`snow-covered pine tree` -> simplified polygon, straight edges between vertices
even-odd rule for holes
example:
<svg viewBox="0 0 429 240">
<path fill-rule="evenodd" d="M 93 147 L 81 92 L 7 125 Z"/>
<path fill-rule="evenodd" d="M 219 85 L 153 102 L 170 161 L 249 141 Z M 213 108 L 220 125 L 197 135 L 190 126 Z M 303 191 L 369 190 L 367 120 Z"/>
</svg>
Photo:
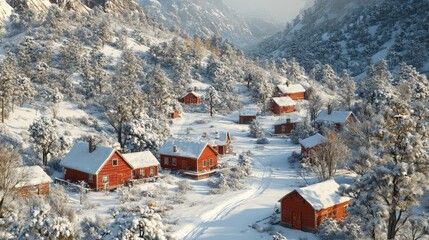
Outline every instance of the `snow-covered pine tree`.
<svg viewBox="0 0 429 240">
<path fill-rule="evenodd" d="M 395 83 L 398 84 L 398 89 L 400 94 L 399 98 L 409 102 L 414 102 L 417 100 L 421 100 L 429 97 L 429 81 L 425 75 L 421 74 L 412 66 L 408 65 L 404 63 L 401 63 L 397 74 L 395 79 Z"/>
<path fill-rule="evenodd" d="M 255 120 L 249 125 L 249 136 L 255 138 L 261 138 L 265 136 L 264 131 L 263 127 L 262 129 L 262 125 L 259 121 Z"/>
<path fill-rule="evenodd" d="M 410 115 L 409 107 L 402 103 L 394 101 L 383 113 L 383 118 L 379 120 L 377 124 L 379 129 L 373 139 L 374 146 L 378 151 L 376 164 L 362 176 L 358 177 L 351 187 L 346 189 L 345 193 L 352 197 L 348 210 L 353 223 L 357 223 L 368 238 L 381 238 L 394 239 L 398 237 L 414 215 L 412 210 L 419 202 L 420 198 L 428 188 L 428 156 L 426 143 L 422 136 L 427 136 L 427 129 L 416 123 Z"/>
<path fill-rule="evenodd" d="M 173 99 L 171 92 L 171 82 L 167 78 L 164 72 L 158 64 L 148 70 L 146 82 L 144 86 L 144 91 L 147 97 L 147 104 L 148 112 L 149 116 L 160 119 L 164 119 L 172 112 L 169 112 L 169 107 Z"/>
<path fill-rule="evenodd" d="M 220 106 L 219 106 L 222 102 L 220 98 L 219 94 L 216 89 L 212 86 L 210 86 L 207 90 L 204 98 L 204 106 L 206 110 L 210 113 L 210 116 L 212 116 L 216 113 Z"/>
<path fill-rule="evenodd" d="M 304 139 L 313 135 L 317 133 L 317 130 L 313 127 L 308 119 L 309 118 L 304 118 L 302 122 L 297 123 L 295 127 L 291 132 L 290 138 L 292 143 L 298 144 L 300 140 Z"/>
<path fill-rule="evenodd" d="M 15 56 L 10 52 L 6 54 L 6 58 L 0 62 L 0 73 L 1 71 L 0 80 L 0 86 L 1 108 L 2 114 L 1 118 L 3 124 L 8 115 L 7 111 L 11 109 L 15 93 L 16 87 L 19 86 L 17 81 L 16 74 L 15 74 L 17 70 Z"/>
<path fill-rule="evenodd" d="M 338 78 L 335 72 L 331 66 L 332 65 L 326 64 L 324 66 L 323 64 L 322 77 L 321 82 L 325 84 L 331 91 L 335 91 L 337 87 L 337 78 Z"/>
</svg>

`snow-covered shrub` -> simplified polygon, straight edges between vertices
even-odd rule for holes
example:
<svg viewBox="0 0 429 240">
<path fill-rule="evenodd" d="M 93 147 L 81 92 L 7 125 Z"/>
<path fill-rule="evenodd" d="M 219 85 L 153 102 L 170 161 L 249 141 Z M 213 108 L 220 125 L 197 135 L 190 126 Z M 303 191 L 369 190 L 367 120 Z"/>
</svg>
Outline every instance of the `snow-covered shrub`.
<svg viewBox="0 0 429 240">
<path fill-rule="evenodd" d="M 186 199 L 186 196 L 184 192 L 180 192 L 180 191 L 176 193 L 169 199 L 174 203 L 172 204 L 181 204 L 185 203 Z"/>
<path fill-rule="evenodd" d="M 249 126 L 249 136 L 255 138 L 263 138 L 265 136 L 264 131 L 260 122 L 256 120 L 254 120 Z"/>
<path fill-rule="evenodd" d="M 187 180 L 181 180 L 177 183 L 178 187 L 178 191 L 182 193 L 186 193 L 187 191 L 192 189 L 192 187 L 189 181 Z"/>
<path fill-rule="evenodd" d="M 101 236 L 105 235 L 104 229 L 105 229 L 108 224 L 107 218 L 96 215 L 94 220 L 90 218 L 84 218 L 80 223 L 80 231 L 78 234 L 79 239 L 86 240 L 90 240 L 97 239 Z"/>
<path fill-rule="evenodd" d="M 276 205 L 274 208 L 273 212 L 270 217 L 269 223 L 272 225 L 276 225 L 280 224 L 281 220 L 281 215 L 280 215 L 281 213 L 280 208 Z"/>
<path fill-rule="evenodd" d="M 239 173 L 245 176 L 249 176 L 251 173 L 251 163 L 250 158 L 247 153 L 243 153 L 239 155 L 239 157 L 237 165 L 237 169 Z"/>
<path fill-rule="evenodd" d="M 259 144 L 269 144 L 270 142 L 270 140 L 266 137 L 264 136 L 262 137 L 258 139 L 257 139 L 256 143 Z"/>
<path fill-rule="evenodd" d="M 74 222 L 75 221 L 77 216 L 76 215 L 75 211 L 70 207 L 67 204 L 68 199 L 68 195 L 63 186 L 59 185 L 54 185 L 54 186 L 50 188 L 49 194 L 46 196 L 46 200 L 49 204 L 51 208 L 51 211 L 56 213 L 58 216 L 67 218 L 70 222 Z"/>
<path fill-rule="evenodd" d="M 322 222 L 322 223 L 319 228 L 319 235 L 321 239 L 328 240 L 345 239 L 345 237 L 343 233 L 342 232 L 341 228 L 335 220 L 328 218 Z"/>
<path fill-rule="evenodd" d="M 205 119 L 202 119 L 194 121 L 194 124 L 205 124 L 209 123 L 209 120 Z"/>
<path fill-rule="evenodd" d="M 115 217 L 115 221 L 108 225 L 105 232 L 107 234 L 102 238 L 107 240 L 120 239 L 135 239 L 142 238 L 150 240 L 165 240 L 166 238 L 164 231 L 164 227 L 162 223 L 162 219 L 160 215 L 153 210 L 146 206 L 140 206 L 139 208 L 135 208 L 119 212 Z"/>
<path fill-rule="evenodd" d="M 287 238 L 280 233 L 278 232 L 274 234 L 273 233 L 272 238 L 274 240 L 287 240 Z"/>
<path fill-rule="evenodd" d="M 293 151 L 291 155 L 288 158 L 288 162 L 291 164 L 297 163 L 301 162 L 302 158 L 302 155 L 294 151 Z"/>
</svg>

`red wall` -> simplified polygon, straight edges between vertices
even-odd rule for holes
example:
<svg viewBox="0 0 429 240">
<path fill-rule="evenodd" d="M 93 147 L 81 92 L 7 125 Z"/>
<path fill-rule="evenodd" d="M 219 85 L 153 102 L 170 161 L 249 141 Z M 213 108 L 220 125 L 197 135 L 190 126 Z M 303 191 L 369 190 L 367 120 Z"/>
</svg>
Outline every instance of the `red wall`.
<svg viewBox="0 0 429 240">
<path fill-rule="evenodd" d="M 295 106 L 289 106 L 281 107 L 276 103 L 273 100 L 272 107 L 272 112 L 276 114 L 280 114 L 287 113 L 295 111 Z"/>
<path fill-rule="evenodd" d="M 291 132 L 294 128 L 295 127 L 295 123 L 285 123 L 283 124 L 275 125 L 275 134 L 290 134 Z M 282 126 L 286 127 L 285 128 L 285 129 L 283 132 Z"/>
<path fill-rule="evenodd" d="M 168 169 L 179 170 L 184 170 L 197 171 L 208 170 L 217 166 L 217 154 L 211 148 L 207 146 L 203 151 L 203 152 L 198 160 L 190 158 L 165 155 L 161 154 L 160 157 L 161 166 L 164 168 Z M 175 158 L 176 160 L 176 166 L 172 166 L 172 159 Z M 211 165 L 210 167 L 208 163 L 210 158 L 214 160 L 213 161 L 212 167 Z M 166 164 L 165 165 L 165 157 L 168 157 L 170 163 Z M 206 167 L 203 167 L 202 164 L 203 160 L 206 160 Z M 197 166 L 197 161 L 198 163 L 198 169 Z"/>
<path fill-rule="evenodd" d="M 289 96 L 291 99 L 296 100 L 301 100 L 305 98 L 305 92 L 297 92 L 299 93 L 286 94 L 283 96 Z"/>
<path fill-rule="evenodd" d="M 239 123 L 242 124 L 249 124 L 254 120 L 256 120 L 256 116 L 239 116 Z"/>
<path fill-rule="evenodd" d="M 132 168 L 128 165 L 120 155 L 115 152 L 104 165 L 97 175 L 98 187 L 98 189 L 101 189 L 105 186 L 102 182 L 102 177 L 104 176 L 108 176 L 109 182 L 108 187 L 113 188 L 123 184 L 124 183 L 128 180 L 132 178 L 131 176 L 131 172 Z M 117 166 L 113 166 L 112 161 L 113 163 L 113 159 L 117 159 L 118 160 L 118 164 Z"/>
<path fill-rule="evenodd" d="M 17 190 L 22 197 L 26 198 L 30 197 L 34 195 L 46 195 L 49 193 L 50 187 L 50 183 L 49 182 L 40 184 L 37 185 L 21 187 L 17 188 Z"/>
<path fill-rule="evenodd" d="M 93 179 L 92 183 L 89 183 L 88 180 L 88 173 L 81 172 L 77 170 L 66 168 L 65 167 L 65 172 L 64 179 L 67 180 L 74 182 L 83 181 L 87 182 L 90 188 L 96 188 L 96 180 L 95 182 L 96 177 L 94 174 L 92 178 Z"/>
<path fill-rule="evenodd" d="M 202 99 L 197 97 L 191 93 L 188 93 L 187 95 L 180 99 L 180 102 L 187 104 L 194 104 L 198 105 L 202 103 Z"/>
<path fill-rule="evenodd" d="M 311 205 L 295 191 L 294 191 L 288 195 L 281 200 L 281 222 L 288 227 L 293 228 L 293 224 L 292 217 L 294 213 L 300 216 L 300 222 L 301 228 L 296 227 L 296 229 L 310 230 L 311 231 L 316 229 L 316 215 L 315 211 Z"/>
<path fill-rule="evenodd" d="M 153 167 L 148 167 L 139 169 L 135 169 L 135 174 L 136 174 L 134 178 L 146 178 L 151 177 L 150 174 L 150 169 L 153 168 L 154 168 L 154 172 L 153 176 L 158 176 L 158 166 L 151 166 Z M 140 174 L 142 171 L 143 175 L 141 177 Z"/>
<path fill-rule="evenodd" d="M 348 205 L 349 205 L 349 201 L 346 201 L 346 202 L 338 204 L 328 208 L 322 209 L 316 212 L 316 228 L 318 228 L 325 218 L 330 218 L 338 221 L 339 220 L 346 218 L 348 215 L 346 210 Z"/>
<path fill-rule="evenodd" d="M 170 118 L 174 119 L 177 118 L 181 117 L 180 113 L 176 111 L 170 114 Z"/>
</svg>

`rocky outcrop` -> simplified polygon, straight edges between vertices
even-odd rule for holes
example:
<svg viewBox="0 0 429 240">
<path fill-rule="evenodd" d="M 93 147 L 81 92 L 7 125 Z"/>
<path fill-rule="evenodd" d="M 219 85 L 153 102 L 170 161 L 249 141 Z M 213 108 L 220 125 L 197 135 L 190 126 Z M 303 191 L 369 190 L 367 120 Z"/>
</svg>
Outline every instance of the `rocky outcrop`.
<svg viewBox="0 0 429 240">
<path fill-rule="evenodd" d="M 84 4 L 84 3 L 79 0 L 55 0 L 55 1 L 59 8 L 68 11 L 72 11 L 86 13 L 91 10 L 90 9 L 90 8 Z"/>
<path fill-rule="evenodd" d="M 48 0 L 7 0 L 7 1 L 11 7 L 16 11 L 14 12 L 20 13 L 24 11 L 29 11 L 31 12 L 40 14 L 47 13 L 48 9 L 51 4 Z"/>
<path fill-rule="evenodd" d="M 0 23 L 2 23 L 7 20 L 12 13 L 12 7 L 4 0 L 0 0 Z"/>
</svg>

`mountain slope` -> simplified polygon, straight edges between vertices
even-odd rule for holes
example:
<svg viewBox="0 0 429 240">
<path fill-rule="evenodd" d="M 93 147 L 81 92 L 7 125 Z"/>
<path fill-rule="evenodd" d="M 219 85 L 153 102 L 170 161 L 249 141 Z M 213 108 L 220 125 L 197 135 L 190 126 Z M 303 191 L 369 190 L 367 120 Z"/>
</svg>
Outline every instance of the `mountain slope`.
<svg viewBox="0 0 429 240">
<path fill-rule="evenodd" d="M 21 13 L 22 11 L 29 10 L 34 13 L 45 13 L 47 12 L 50 5 L 50 4 L 49 0 L 6 0 L 9 4 L 16 12 Z"/>
<path fill-rule="evenodd" d="M 296 58 L 308 71 L 317 63 L 329 63 L 338 71 L 344 68 L 349 69 L 354 76 L 364 72 L 366 66 L 376 62 L 383 58 L 389 62 L 389 66 L 393 69 L 397 67 L 401 61 L 413 65 L 419 70 L 427 73 L 429 69 L 428 56 L 429 43 L 427 40 L 429 36 L 429 17 L 427 13 L 429 9 L 427 2 L 418 0 L 379 0 L 375 1 L 331 0 L 320 0 L 315 3 L 315 6 L 307 10 L 297 18 L 284 31 L 280 32 L 259 44 L 251 53 L 265 57 L 286 58 Z"/>
<path fill-rule="evenodd" d="M 0 0 L 0 22 L 5 21 L 8 19 L 11 14 L 13 9 L 6 1 L 7 0 Z"/>
<path fill-rule="evenodd" d="M 220 0 L 139 0 L 139 4 L 144 8 L 147 13 L 161 23 L 169 27 L 176 26 L 186 31 L 191 37 L 195 34 L 205 37 L 217 35 L 232 41 L 237 45 L 244 45 L 252 41 L 256 41 L 261 33 L 254 34 L 252 31 L 252 26 L 244 19 L 239 16 Z"/>
</svg>

